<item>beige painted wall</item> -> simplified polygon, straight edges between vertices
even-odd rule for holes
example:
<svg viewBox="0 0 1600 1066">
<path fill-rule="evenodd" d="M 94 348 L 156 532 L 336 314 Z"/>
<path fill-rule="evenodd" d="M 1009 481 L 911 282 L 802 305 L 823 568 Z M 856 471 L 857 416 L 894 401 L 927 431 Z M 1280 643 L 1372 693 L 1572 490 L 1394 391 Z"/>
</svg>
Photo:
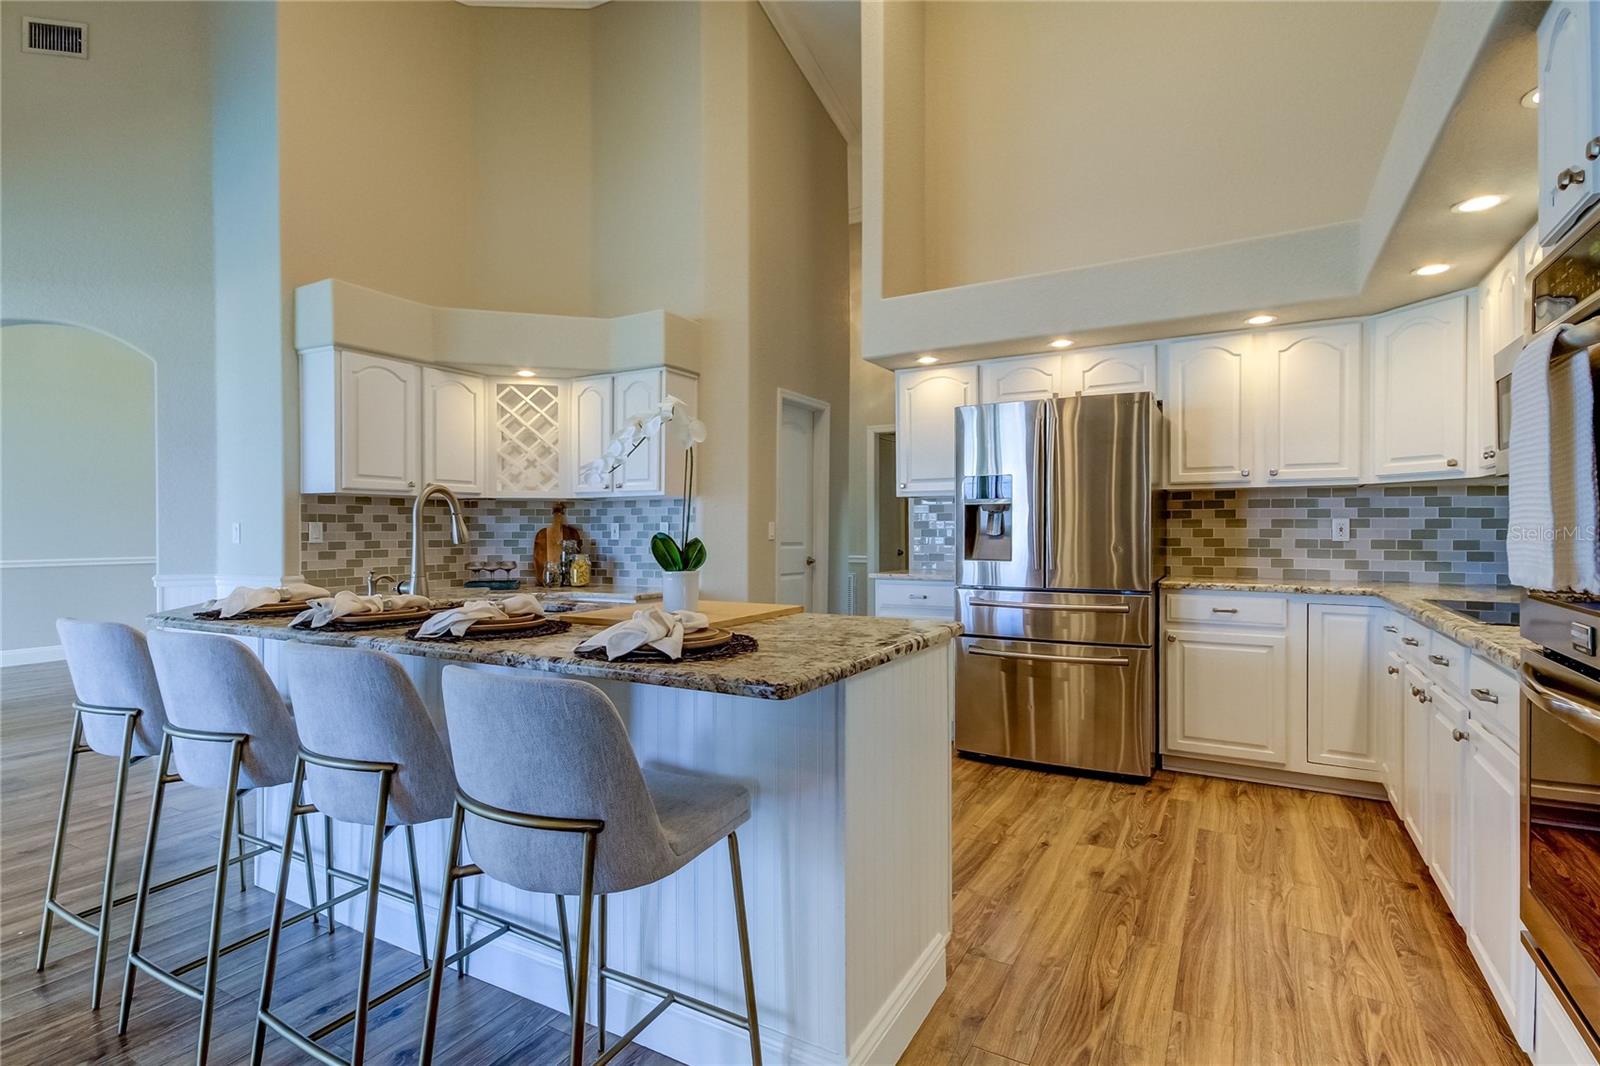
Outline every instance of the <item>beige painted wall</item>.
<svg viewBox="0 0 1600 1066">
<path fill-rule="evenodd" d="M 955 2 L 925 5 L 925 288 L 932 289 L 1083 266 L 1316 227 L 1360 217 L 1437 7 L 1434 3 L 1111 3 Z M 1217 115 L 1227 115 L 1232 135 L 1218 137 Z"/>
<path fill-rule="evenodd" d="M 7 321 L 71 322 L 109 333 L 146 354 L 159 369 L 155 402 L 163 428 L 159 443 L 160 569 L 173 574 L 211 573 L 214 560 L 213 368 L 209 36 L 204 5 L 130 2 L 17 4 L 6 0 L 0 14 L 0 182 L 5 192 L 0 204 L 0 315 Z M 19 38 L 23 14 L 90 22 L 95 56 L 90 62 L 22 53 Z"/>
<path fill-rule="evenodd" d="M 0 328 L 0 556 L 9 564 L 42 560 L 154 558 L 157 549 L 156 370 L 152 360 L 120 341 L 83 328 L 48 325 L 19 325 Z M 107 566 L 7 567 L 0 582 L 0 651 L 57 645 L 53 620 L 64 613 L 139 624 L 155 605 L 154 562 Z"/>
<path fill-rule="evenodd" d="M 775 587 L 775 543 L 766 538 L 766 523 L 777 518 L 776 479 L 778 389 L 786 389 L 830 404 L 829 589 L 835 610 L 841 602 L 847 551 L 850 405 L 850 265 L 846 145 L 760 8 L 750 5 L 749 123 L 750 215 L 750 452 L 754 459 L 749 485 L 751 594 L 760 601 L 773 598 Z"/>
<path fill-rule="evenodd" d="M 849 467 L 846 535 L 849 554 L 863 556 L 868 554 L 868 520 L 875 502 L 869 497 L 866 472 L 876 459 L 869 447 L 868 426 L 891 425 L 895 422 L 893 372 L 866 361 L 861 354 L 862 226 L 850 225 L 850 316 L 849 339 L 850 414 L 848 436 Z M 863 586 L 858 592 L 858 602 L 864 614 L 868 595 Z M 869 559 L 858 577 L 876 568 L 876 561 Z"/>
</svg>

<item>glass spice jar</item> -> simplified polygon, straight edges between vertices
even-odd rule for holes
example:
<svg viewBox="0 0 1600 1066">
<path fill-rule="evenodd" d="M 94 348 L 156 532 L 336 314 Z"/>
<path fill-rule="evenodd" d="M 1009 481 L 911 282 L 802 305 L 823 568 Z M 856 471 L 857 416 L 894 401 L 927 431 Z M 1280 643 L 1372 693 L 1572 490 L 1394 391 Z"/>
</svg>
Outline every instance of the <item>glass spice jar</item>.
<svg viewBox="0 0 1600 1066">
<path fill-rule="evenodd" d="M 592 567 L 591 561 L 588 555 L 579 553 L 573 556 L 570 565 L 570 573 L 571 585 L 575 587 L 587 586 L 591 581 Z"/>
</svg>

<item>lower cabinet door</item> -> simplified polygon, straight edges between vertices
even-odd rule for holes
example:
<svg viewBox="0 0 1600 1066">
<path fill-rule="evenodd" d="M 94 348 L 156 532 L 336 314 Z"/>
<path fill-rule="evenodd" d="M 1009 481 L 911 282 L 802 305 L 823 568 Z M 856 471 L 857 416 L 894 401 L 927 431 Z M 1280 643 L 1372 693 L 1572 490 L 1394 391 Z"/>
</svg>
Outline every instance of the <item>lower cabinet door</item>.
<svg viewBox="0 0 1600 1066">
<path fill-rule="evenodd" d="M 1371 663 L 1377 646 L 1370 636 L 1378 609 L 1357 605 L 1312 603 L 1308 608 L 1307 645 L 1307 759 L 1310 763 L 1375 772 L 1380 769 L 1379 744 Z"/>
<path fill-rule="evenodd" d="M 1519 769 L 1516 754 L 1477 723 L 1473 722 L 1464 771 L 1462 796 L 1464 868 L 1462 883 L 1466 896 L 1464 928 L 1472 951 L 1513 1032 L 1519 1031 L 1515 974 L 1521 954 L 1518 883 L 1519 809 Z"/>
<path fill-rule="evenodd" d="M 1428 691 L 1430 718 L 1428 729 L 1427 850 L 1423 853 L 1436 884 L 1458 921 L 1462 921 L 1464 913 L 1460 874 L 1460 791 L 1466 752 L 1464 727 L 1467 721 L 1465 709 L 1440 686 L 1434 685 Z"/>
<path fill-rule="evenodd" d="M 1404 676 L 1405 660 L 1396 651 L 1385 651 L 1378 689 L 1381 694 L 1378 702 L 1379 730 L 1384 761 L 1384 783 L 1391 804 L 1398 815 L 1402 811 L 1405 774 L 1405 753 L 1404 740 L 1407 690 Z"/>
<path fill-rule="evenodd" d="M 1288 711 L 1287 636 L 1282 633 L 1258 633 L 1194 627 L 1168 630 L 1165 641 L 1164 677 L 1166 744 L 1169 751 L 1233 760 L 1280 764 L 1287 762 L 1286 728 Z"/>
<path fill-rule="evenodd" d="M 1417 667 L 1406 662 L 1402 673 L 1404 711 L 1403 715 L 1402 760 L 1403 768 L 1401 818 L 1420 854 L 1428 856 L 1426 805 L 1429 762 L 1428 758 L 1431 715 L 1428 706 L 1422 699 L 1427 693 L 1427 679 Z"/>
</svg>

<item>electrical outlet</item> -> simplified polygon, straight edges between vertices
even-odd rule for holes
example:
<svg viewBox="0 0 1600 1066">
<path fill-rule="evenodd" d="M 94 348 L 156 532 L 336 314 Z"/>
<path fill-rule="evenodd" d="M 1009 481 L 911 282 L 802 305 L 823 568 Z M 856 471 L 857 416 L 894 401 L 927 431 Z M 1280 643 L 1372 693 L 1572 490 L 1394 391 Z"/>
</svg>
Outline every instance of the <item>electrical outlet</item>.
<svg viewBox="0 0 1600 1066">
<path fill-rule="evenodd" d="M 1341 542 L 1350 540 L 1350 531 L 1349 520 L 1345 518 L 1335 518 L 1331 520 L 1330 533 L 1330 540 Z"/>
<path fill-rule="evenodd" d="M 231 526 L 231 540 L 233 544 L 237 545 L 242 543 L 242 524 L 238 522 L 234 522 Z"/>
<path fill-rule="evenodd" d="M 617 522 L 613 522 L 610 527 L 610 537 L 613 542 L 621 541 L 621 524 Z"/>
<path fill-rule="evenodd" d="M 309 522 L 307 525 L 307 542 L 311 544 L 319 544 L 324 542 L 324 530 L 322 522 Z"/>
</svg>

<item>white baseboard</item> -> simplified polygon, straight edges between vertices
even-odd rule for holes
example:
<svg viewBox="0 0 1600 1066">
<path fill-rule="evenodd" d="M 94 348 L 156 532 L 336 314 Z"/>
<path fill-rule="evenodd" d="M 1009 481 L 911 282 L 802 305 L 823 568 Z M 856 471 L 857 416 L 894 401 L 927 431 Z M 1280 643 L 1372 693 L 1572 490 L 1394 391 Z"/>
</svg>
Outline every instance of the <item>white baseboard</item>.
<svg viewBox="0 0 1600 1066">
<path fill-rule="evenodd" d="M 61 661 L 65 658 L 62 645 L 53 645 L 0 651 L 0 668 L 14 666 Z"/>
<path fill-rule="evenodd" d="M 1327 777 L 1268 767 L 1258 767 L 1180 755 L 1162 754 L 1162 768 L 1178 772 L 1316 791 L 1364 799 L 1387 799 L 1387 794 L 1380 783 L 1347 778 Z"/>
<path fill-rule="evenodd" d="M 945 987 L 946 948 L 949 938 L 948 934 L 941 934 L 932 940 L 891 996 L 862 1032 L 848 1058 L 849 1066 L 891 1066 L 898 1061 Z"/>
</svg>

